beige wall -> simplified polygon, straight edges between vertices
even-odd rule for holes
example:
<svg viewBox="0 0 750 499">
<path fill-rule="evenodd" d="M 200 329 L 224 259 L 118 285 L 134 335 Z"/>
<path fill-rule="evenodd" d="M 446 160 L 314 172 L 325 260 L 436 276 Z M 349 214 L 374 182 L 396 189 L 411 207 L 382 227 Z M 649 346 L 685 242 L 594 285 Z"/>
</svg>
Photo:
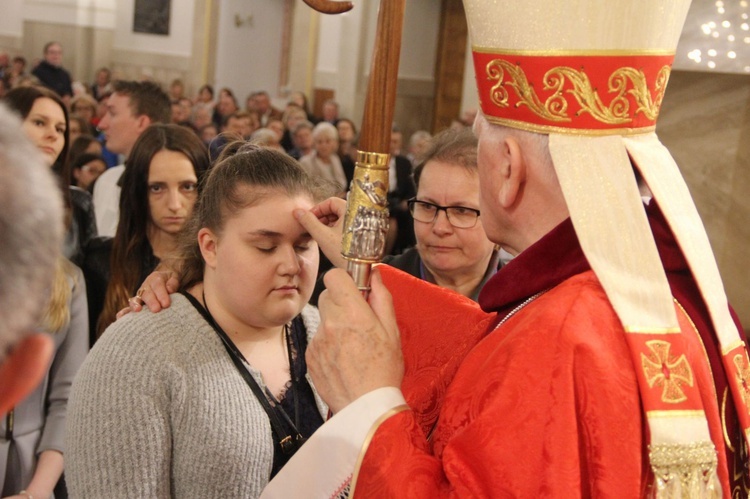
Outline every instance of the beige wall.
<svg viewBox="0 0 750 499">
<path fill-rule="evenodd" d="M 214 79 L 215 60 L 211 55 L 216 46 L 216 20 L 218 16 L 218 3 L 214 0 L 194 0 L 194 14 L 190 20 L 190 26 L 185 28 L 180 18 L 175 20 L 171 38 L 177 38 L 184 54 L 168 53 L 155 53 L 152 49 L 164 40 L 155 37 L 147 52 L 130 39 L 147 36 L 131 33 L 129 24 L 132 14 L 125 16 L 129 22 L 120 27 L 119 46 L 116 39 L 117 29 L 29 20 L 23 21 L 21 37 L 0 36 L 0 50 L 5 50 L 14 55 L 20 53 L 26 57 L 30 68 L 35 60 L 41 59 L 43 46 L 50 40 L 60 41 L 64 49 L 63 66 L 69 70 L 74 79 L 89 83 L 93 81 L 95 70 L 102 66 L 110 67 L 119 77 L 136 79 L 146 75 L 166 85 L 174 78 L 182 78 L 190 95 L 194 93 L 200 85 Z M 117 7 L 123 9 L 122 3 Z"/>
<path fill-rule="evenodd" d="M 672 73 L 660 115 L 657 132 L 663 143 L 670 149 L 686 180 L 705 225 L 721 272 L 729 299 L 740 317 L 746 330 L 750 331 L 750 233 L 750 76 L 711 73 L 681 72 L 676 71 Z"/>
<path fill-rule="evenodd" d="M 90 69 L 90 53 L 88 49 L 92 34 L 93 28 L 51 23 L 36 21 L 25 21 L 23 25 L 23 55 L 27 58 L 29 71 L 35 60 L 42 60 L 44 45 L 50 41 L 57 41 L 63 46 L 63 65 L 71 74 L 74 79 L 83 79 L 88 81 Z"/>
</svg>

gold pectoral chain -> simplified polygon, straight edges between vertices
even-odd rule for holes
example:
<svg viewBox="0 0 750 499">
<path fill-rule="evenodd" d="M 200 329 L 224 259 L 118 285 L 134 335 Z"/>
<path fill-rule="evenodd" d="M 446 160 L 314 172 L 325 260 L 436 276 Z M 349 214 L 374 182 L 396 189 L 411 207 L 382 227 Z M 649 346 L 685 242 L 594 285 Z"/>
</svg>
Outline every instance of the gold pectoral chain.
<svg viewBox="0 0 750 499">
<path fill-rule="evenodd" d="M 493 331 L 499 328 L 513 316 L 529 304 L 540 296 L 548 291 L 548 288 L 533 295 L 517 306 L 506 315 L 495 327 Z"/>
</svg>

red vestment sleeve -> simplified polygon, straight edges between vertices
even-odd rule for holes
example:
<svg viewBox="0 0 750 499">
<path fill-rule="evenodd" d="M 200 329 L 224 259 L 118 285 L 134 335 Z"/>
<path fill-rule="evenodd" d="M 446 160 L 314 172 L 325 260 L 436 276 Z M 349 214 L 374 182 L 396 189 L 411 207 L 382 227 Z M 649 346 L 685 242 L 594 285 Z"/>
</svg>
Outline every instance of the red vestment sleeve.
<svg viewBox="0 0 750 499">
<path fill-rule="evenodd" d="M 468 353 L 486 333 L 496 315 L 483 312 L 477 303 L 455 292 L 429 283 L 387 265 L 381 265 L 380 270 L 384 282 L 394 296 L 394 306 L 401 335 L 405 366 L 405 376 L 401 389 L 408 404 L 416 412 L 419 423 L 425 434 L 429 434 L 436 422 L 446 389 Z"/>
<path fill-rule="evenodd" d="M 375 432 L 358 471 L 354 498 L 383 497 L 639 497 L 649 472 L 643 454 L 644 440 L 637 382 L 622 328 L 592 272 L 571 278 L 538 298 L 497 330 L 484 337 L 464 355 L 438 404 L 439 420 L 431 440 L 427 441 L 420 406 L 394 415 L 382 423 Z M 424 346 L 408 335 L 402 338 L 406 358 L 424 351 Z M 432 340 L 448 335 L 461 336 L 455 331 L 446 331 L 433 322 Z M 405 378 L 404 388 L 413 381 Z"/>
</svg>

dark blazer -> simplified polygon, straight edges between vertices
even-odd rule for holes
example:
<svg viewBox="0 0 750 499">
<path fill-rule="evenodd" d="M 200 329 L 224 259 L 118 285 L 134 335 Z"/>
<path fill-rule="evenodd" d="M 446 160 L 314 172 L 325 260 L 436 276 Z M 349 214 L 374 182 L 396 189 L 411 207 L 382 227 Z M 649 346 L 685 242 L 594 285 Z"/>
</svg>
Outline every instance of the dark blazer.
<svg viewBox="0 0 750 499">
<path fill-rule="evenodd" d="M 395 256 L 391 255 L 387 255 L 383 258 L 383 262 L 403 271 L 408 273 L 414 277 L 421 278 L 421 259 L 416 248 L 410 248 L 400 255 Z M 325 288 L 323 280 L 324 274 L 333 266 L 328 263 L 326 268 L 319 272 L 319 276 L 312 294 L 309 303 L 317 307 L 319 296 Z"/>
<path fill-rule="evenodd" d="M 424 279 L 430 282 L 434 282 L 431 276 L 424 276 L 421 257 L 415 247 L 411 247 L 399 255 L 386 255 L 383 259 L 382 263 L 387 264 L 420 279 Z M 479 293 L 485 284 L 502 266 L 499 251 L 495 250 L 493 254 L 485 273 L 483 279 L 471 297 L 472 300 L 477 301 Z M 323 280 L 323 272 L 318 279 L 310 300 L 310 304 L 318 307 L 318 300 L 320 295 L 325 288 Z M 430 274 L 425 268 L 424 273 Z"/>
<path fill-rule="evenodd" d="M 394 155 L 396 174 L 396 187 L 388 195 L 389 209 L 391 217 L 395 219 L 397 224 L 397 238 L 394 246 L 391 251 L 392 254 L 398 254 L 417 243 L 414 236 L 413 220 L 404 202 L 416 195 L 416 188 L 413 180 L 412 171 L 412 163 L 404 156 Z"/>
<path fill-rule="evenodd" d="M 72 212 L 71 224 L 67 231 L 64 243 L 63 254 L 75 264 L 80 267 L 84 259 L 84 250 L 89 241 L 98 235 L 92 198 L 91 194 L 75 186 L 69 186 Z"/>
<path fill-rule="evenodd" d="M 53 90 L 61 96 L 72 96 L 73 92 L 70 74 L 64 68 L 51 65 L 45 61 L 41 61 L 37 67 L 33 69 L 32 74 L 40 80 L 44 86 Z"/>
<path fill-rule="evenodd" d="M 416 189 L 412 175 L 412 164 L 406 156 L 394 155 L 397 181 L 396 189 L 389 193 L 389 202 L 391 198 L 395 201 L 404 201 L 416 196 Z"/>
<path fill-rule="evenodd" d="M 89 319 L 90 344 L 92 347 L 96 339 L 97 322 L 104 306 L 106 293 L 111 275 L 111 258 L 113 243 L 113 237 L 99 236 L 90 240 L 85 249 L 85 257 L 81 268 L 85 278 L 88 303 Z M 158 265 L 160 261 L 153 254 L 149 245 L 143 269 L 139 281 L 139 286 Z M 130 291 L 134 296 L 137 288 Z"/>
</svg>

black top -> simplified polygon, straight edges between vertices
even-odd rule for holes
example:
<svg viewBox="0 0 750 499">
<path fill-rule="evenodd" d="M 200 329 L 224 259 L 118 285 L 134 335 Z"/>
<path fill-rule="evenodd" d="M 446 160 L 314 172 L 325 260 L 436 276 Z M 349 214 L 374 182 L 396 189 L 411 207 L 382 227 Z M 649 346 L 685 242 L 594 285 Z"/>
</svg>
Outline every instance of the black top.
<svg viewBox="0 0 750 499">
<path fill-rule="evenodd" d="M 307 372 L 305 356 L 307 345 L 307 334 L 301 316 L 294 319 L 290 332 L 290 339 L 292 343 L 292 378 L 297 380 L 294 391 L 291 387 L 291 380 L 287 383 L 287 388 L 280 402 L 283 409 L 295 423 L 300 434 L 307 440 L 324 422 L 317 407 L 313 391 L 305 376 Z M 279 442 L 275 438 L 274 443 L 274 460 L 271 477 L 274 477 L 283 466 L 292 457 L 282 452 Z M 295 419 L 295 397 L 297 397 L 298 414 Z M 287 423 L 283 421 L 289 433 L 293 430 Z"/>
<path fill-rule="evenodd" d="M 92 197 L 89 193 L 75 186 L 70 186 L 71 206 L 72 211 L 71 224 L 67 231 L 65 238 L 63 252 L 65 256 L 78 266 L 82 266 L 84 259 L 84 250 L 91 239 L 95 238 L 98 234 L 94 212 Z"/>
<path fill-rule="evenodd" d="M 388 194 L 388 198 L 390 217 L 396 220 L 397 224 L 397 234 L 396 241 L 390 254 L 397 255 L 416 244 L 413 221 L 405 202 L 409 199 L 416 196 L 416 189 L 413 178 L 412 171 L 412 165 L 408 158 L 400 155 L 397 155 L 392 158 L 395 163 L 396 175 L 396 186 L 390 186 L 391 190 Z"/>
<path fill-rule="evenodd" d="M 86 284 L 89 314 L 90 344 L 92 347 L 96 339 L 96 332 L 98 319 L 103 309 L 107 288 L 111 275 L 111 258 L 113 238 L 104 236 L 92 238 L 85 247 L 83 262 L 80 266 L 84 274 Z M 149 244 L 148 249 L 141 274 L 138 281 L 138 287 L 159 264 L 159 260 L 153 253 Z M 130 290 L 131 296 L 135 295 L 137 288 Z"/>
<path fill-rule="evenodd" d="M 31 73 L 38 78 L 44 86 L 49 88 L 62 97 L 66 96 L 72 96 L 73 94 L 70 74 L 64 68 L 50 64 L 43 60 Z"/>
<path fill-rule="evenodd" d="M 293 141 L 291 130 L 285 129 L 281 139 L 280 140 L 280 145 L 289 155 L 295 148 Z M 299 158 L 294 158 L 297 159 Z"/>
<path fill-rule="evenodd" d="M 267 414 L 273 431 L 274 456 L 270 478 L 273 478 L 295 453 L 298 446 L 287 447 L 287 453 L 282 449 L 281 440 L 288 436 L 301 436 L 306 441 L 324 422 L 318 410 L 314 394 L 305 376 L 307 371 L 305 357 L 307 345 L 307 335 L 302 317 L 299 315 L 292 320 L 287 330 L 287 345 L 289 357 L 290 377 L 280 401 L 267 391 L 265 395 L 255 379 L 248 372 L 245 367 L 250 364 L 215 320 L 206 306 L 188 292 L 180 291 L 215 331 L 226 347 L 228 355 L 238 369 Z M 302 440 L 296 443 L 302 444 Z"/>
</svg>

